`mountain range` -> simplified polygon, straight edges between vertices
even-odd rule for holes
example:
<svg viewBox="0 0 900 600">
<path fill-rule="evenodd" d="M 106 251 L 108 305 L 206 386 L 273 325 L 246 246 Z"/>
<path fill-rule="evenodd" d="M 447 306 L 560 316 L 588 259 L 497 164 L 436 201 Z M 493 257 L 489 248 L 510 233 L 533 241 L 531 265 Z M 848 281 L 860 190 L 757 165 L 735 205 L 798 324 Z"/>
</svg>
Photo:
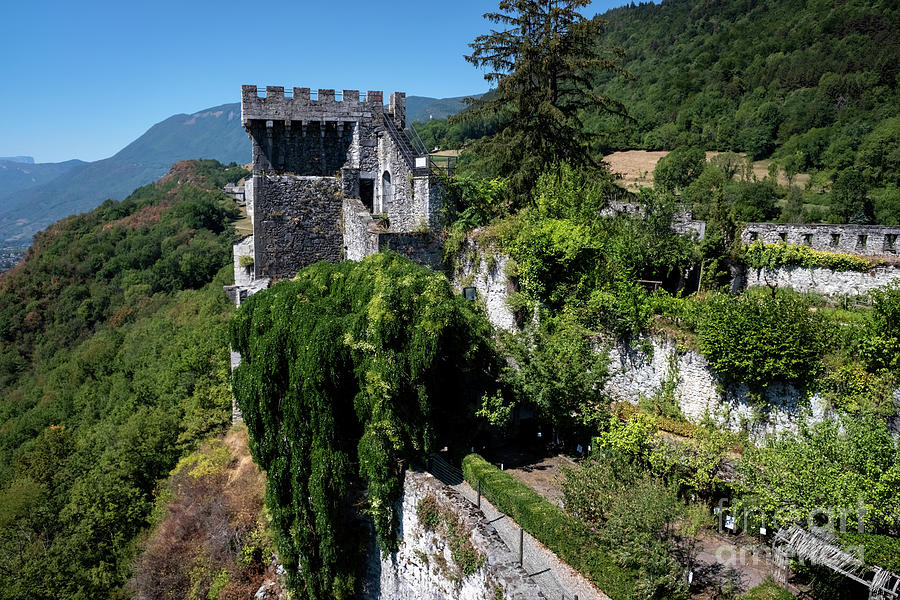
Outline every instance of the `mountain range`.
<svg viewBox="0 0 900 600">
<path fill-rule="evenodd" d="M 58 163 L 25 163 L 29 157 L 13 157 L 0 159 L 0 241 L 9 244 L 29 244 L 33 235 L 61 218 L 93 209 L 107 199 L 121 200 L 136 188 L 156 180 L 167 172 L 172 164 L 179 160 L 199 158 L 214 159 L 224 163 L 236 162 L 242 164 L 250 161 L 250 143 L 240 123 L 240 103 L 228 103 L 190 114 L 177 114 L 153 126 L 142 135 L 112 157 L 92 162 L 74 160 Z M 437 98 L 409 96 L 407 100 L 407 115 L 410 122 L 446 117 L 460 111 L 465 105 L 463 97 Z"/>
</svg>

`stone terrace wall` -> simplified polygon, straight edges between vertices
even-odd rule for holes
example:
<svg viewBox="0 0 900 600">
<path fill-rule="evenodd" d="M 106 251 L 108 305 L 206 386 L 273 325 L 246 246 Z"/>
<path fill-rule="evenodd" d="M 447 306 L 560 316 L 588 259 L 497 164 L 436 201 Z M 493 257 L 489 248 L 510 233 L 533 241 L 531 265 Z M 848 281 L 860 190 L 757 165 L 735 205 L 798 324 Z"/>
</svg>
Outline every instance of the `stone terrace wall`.
<svg viewBox="0 0 900 600">
<path fill-rule="evenodd" d="M 900 227 L 872 225 L 783 224 L 766 223 L 749 223 L 742 229 L 741 240 L 746 245 L 758 240 L 768 243 L 778 243 L 785 242 L 796 245 L 807 245 L 817 250 L 838 252 L 869 256 L 894 256 L 900 254 Z"/>
<path fill-rule="evenodd" d="M 341 227 L 342 210 L 341 183 L 340 178 L 317 177 L 253 176 L 255 207 L 254 230 L 254 267 L 257 278 L 261 274 L 273 278 L 292 278 L 300 268 L 321 260 L 336 262 L 342 260 L 344 243 Z"/>
<path fill-rule="evenodd" d="M 770 386 L 764 393 L 766 401 L 773 407 L 766 413 L 761 413 L 754 408 L 746 386 L 725 386 L 712 371 L 707 360 L 697 351 L 681 347 L 675 339 L 649 336 L 643 339 L 653 348 L 649 353 L 644 350 L 640 341 L 630 345 L 619 343 L 610 350 L 610 377 L 603 390 L 615 401 L 637 404 L 641 396 L 650 397 L 658 393 L 664 382 L 672 381 L 676 383 L 674 394 L 680 408 L 687 419 L 698 424 L 708 415 L 721 426 L 735 431 L 746 430 L 756 436 L 779 431 L 796 431 L 799 419 L 804 416 L 812 420 L 821 420 L 826 413 L 825 402 L 816 395 L 805 402 L 800 391 L 789 385 L 779 384 Z"/>
<path fill-rule="evenodd" d="M 789 287 L 799 292 L 816 292 L 829 295 L 867 295 L 874 290 L 891 284 L 900 280 L 900 268 L 892 267 L 877 267 L 867 272 L 845 271 L 838 271 L 822 268 L 806 268 L 799 266 L 784 266 L 772 269 L 746 269 L 743 282 L 746 287 L 773 285 L 783 288 Z"/>
<path fill-rule="evenodd" d="M 404 495 L 400 505 L 401 539 L 399 551 L 381 559 L 380 564 L 369 564 L 370 575 L 365 585 L 364 598 L 374 600 L 378 598 L 397 600 L 487 600 L 495 598 L 498 590 L 506 600 L 536 600 L 544 598 L 535 584 L 517 563 L 517 558 L 505 545 L 495 530 L 476 507 L 457 492 L 426 473 L 407 471 L 404 484 Z M 468 531 L 473 546 L 486 557 L 484 566 L 469 577 L 456 578 L 448 542 L 440 533 L 427 531 L 418 521 L 417 508 L 419 501 L 427 497 L 433 497 L 440 507 L 451 510 L 463 523 L 462 531 Z M 377 588 L 371 581 L 380 570 Z"/>
</svg>

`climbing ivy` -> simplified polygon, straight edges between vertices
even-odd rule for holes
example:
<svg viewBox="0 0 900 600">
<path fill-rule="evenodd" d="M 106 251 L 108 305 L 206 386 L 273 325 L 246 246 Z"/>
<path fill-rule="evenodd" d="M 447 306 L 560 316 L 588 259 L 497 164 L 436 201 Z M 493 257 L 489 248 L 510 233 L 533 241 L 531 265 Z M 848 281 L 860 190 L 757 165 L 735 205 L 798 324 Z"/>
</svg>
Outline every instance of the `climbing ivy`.
<svg viewBox="0 0 900 600">
<path fill-rule="evenodd" d="M 294 280 L 282 282 L 248 299 L 231 322 L 231 342 L 244 361 L 234 372 L 234 391 L 250 433 L 250 448 L 256 462 L 267 472 L 266 502 L 271 513 L 281 560 L 289 570 L 289 585 L 309 599 L 349 597 L 354 593 L 356 560 L 349 559 L 359 550 L 358 498 L 363 485 L 367 493 L 366 510 L 373 520 L 380 546 L 385 551 L 395 550 L 398 524 L 394 505 L 401 495 L 403 463 L 428 453 L 443 427 L 460 435 L 459 419 L 470 417 L 495 364 L 489 343 L 490 329 L 484 318 L 453 292 L 447 279 L 392 253 L 383 253 L 358 262 L 318 263 L 301 271 Z"/>
</svg>

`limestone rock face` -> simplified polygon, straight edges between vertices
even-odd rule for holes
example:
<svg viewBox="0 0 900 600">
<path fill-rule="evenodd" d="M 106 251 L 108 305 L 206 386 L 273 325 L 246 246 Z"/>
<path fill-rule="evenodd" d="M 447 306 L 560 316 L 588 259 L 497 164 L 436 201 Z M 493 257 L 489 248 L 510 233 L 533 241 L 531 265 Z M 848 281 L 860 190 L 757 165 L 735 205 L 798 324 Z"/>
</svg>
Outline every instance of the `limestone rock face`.
<svg viewBox="0 0 900 600">
<path fill-rule="evenodd" d="M 542 597 L 537 586 L 518 565 L 516 556 L 508 549 L 494 528 L 486 522 L 483 513 L 457 492 L 426 473 L 407 471 L 404 483 L 404 494 L 399 506 L 401 525 L 401 541 L 399 551 L 384 557 L 374 548 L 369 553 L 368 571 L 362 595 L 367 600 L 385 599 L 398 600 L 480 600 L 497 597 L 498 592 L 507 600 L 537 600 Z M 453 562 L 448 539 L 438 531 L 430 531 L 419 522 L 417 507 L 423 498 L 432 498 L 441 510 L 446 510 L 458 518 L 476 551 L 484 557 L 483 565 L 474 573 L 466 577 Z"/>
</svg>

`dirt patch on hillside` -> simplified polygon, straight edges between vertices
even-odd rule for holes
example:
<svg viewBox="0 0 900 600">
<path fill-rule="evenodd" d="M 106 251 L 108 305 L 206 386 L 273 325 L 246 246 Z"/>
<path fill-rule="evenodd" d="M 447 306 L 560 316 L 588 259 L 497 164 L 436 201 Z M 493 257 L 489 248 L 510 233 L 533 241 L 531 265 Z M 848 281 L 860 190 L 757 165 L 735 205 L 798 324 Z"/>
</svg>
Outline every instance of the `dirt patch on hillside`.
<svg viewBox="0 0 900 600">
<path fill-rule="evenodd" d="M 151 226 L 159 222 L 163 215 L 170 205 L 162 204 L 157 204 L 145 207 L 125 217 L 108 223 L 103 226 L 103 231 L 107 231 L 118 226 L 125 229 L 137 229 Z"/>
<path fill-rule="evenodd" d="M 609 165 L 612 172 L 621 175 L 620 181 L 625 187 L 635 189 L 642 186 L 647 187 L 653 187 L 653 172 L 658 161 L 669 153 L 666 151 L 652 151 L 633 150 L 612 153 L 603 159 Z M 768 160 L 754 161 L 752 171 L 756 179 L 762 179 L 768 176 L 768 169 L 772 161 Z M 810 175 L 801 172 L 793 178 L 793 185 L 803 187 L 809 181 Z M 787 186 L 788 182 L 783 172 L 779 170 L 778 179 L 778 185 Z M 723 152 L 706 152 L 706 161 Z"/>
</svg>

